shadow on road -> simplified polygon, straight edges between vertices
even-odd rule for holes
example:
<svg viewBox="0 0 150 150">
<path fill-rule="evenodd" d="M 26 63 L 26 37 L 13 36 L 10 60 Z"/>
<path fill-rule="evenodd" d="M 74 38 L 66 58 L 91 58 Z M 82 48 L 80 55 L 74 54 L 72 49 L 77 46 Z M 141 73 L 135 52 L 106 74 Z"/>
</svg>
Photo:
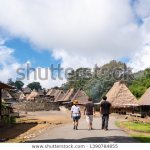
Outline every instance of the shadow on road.
<svg viewBox="0 0 150 150">
<path fill-rule="evenodd" d="M 19 124 L 15 124 L 9 127 L 0 128 L 0 142 L 4 142 L 10 139 L 13 139 L 26 132 L 32 128 L 38 125 L 36 124 L 38 123 L 17 123 Z"/>
<path fill-rule="evenodd" d="M 109 129 L 107 132 L 115 130 L 118 131 L 124 131 L 120 129 Z M 83 130 L 92 131 L 88 129 L 82 128 L 78 129 L 79 130 Z M 95 130 L 101 131 L 103 129 L 97 129 L 95 128 L 91 130 Z"/>
<path fill-rule="evenodd" d="M 38 140 L 29 141 L 26 143 L 140 143 L 140 141 L 138 141 L 129 137 L 119 136 L 112 136 L 108 137 L 91 137 L 79 139 L 54 139 Z"/>
</svg>

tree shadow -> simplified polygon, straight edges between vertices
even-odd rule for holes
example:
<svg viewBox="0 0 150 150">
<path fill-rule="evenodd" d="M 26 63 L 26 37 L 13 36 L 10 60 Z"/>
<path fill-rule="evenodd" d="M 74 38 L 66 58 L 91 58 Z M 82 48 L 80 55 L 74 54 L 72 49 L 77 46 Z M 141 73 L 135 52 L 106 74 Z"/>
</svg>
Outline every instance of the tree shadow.
<svg viewBox="0 0 150 150">
<path fill-rule="evenodd" d="M 0 142 L 4 142 L 9 140 L 12 139 L 13 139 L 22 134 L 26 132 L 30 129 L 36 126 L 37 126 L 38 123 L 34 122 L 32 124 L 32 122 L 30 123 L 21 123 L 13 124 L 13 125 L 1 128 L 0 129 Z"/>
<path fill-rule="evenodd" d="M 139 143 L 141 142 L 135 139 L 129 138 L 131 137 L 117 136 L 110 136 L 108 137 L 90 137 L 79 139 L 53 139 L 37 140 L 27 141 L 27 143 Z"/>
</svg>

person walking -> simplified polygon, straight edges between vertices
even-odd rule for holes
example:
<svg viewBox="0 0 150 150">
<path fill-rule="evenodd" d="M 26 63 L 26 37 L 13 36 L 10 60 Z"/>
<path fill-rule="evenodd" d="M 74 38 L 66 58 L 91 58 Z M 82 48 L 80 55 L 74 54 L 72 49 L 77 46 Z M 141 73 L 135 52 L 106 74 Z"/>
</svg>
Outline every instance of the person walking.
<svg viewBox="0 0 150 150">
<path fill-rule="evenodd" d="M 80 107 L 78 105 L 78 100 L 74 100 L 73 102 L 73 106 L 71 108 L 71 117 L 73 120 L 73 128 L 74 130 L 78 130 L 78 122 L 81 116 Z"/>
<path fill-rule="evenodd" d="M 93 103 L 91 98 L 88 99 L 89 102 L 85 105 L 84 114 L 85 116 L 86 114 L 86 120 L 88 124 L 88 129 L 90 130 L 94 129 L 92 128 L 93 118 L 93 114 L 95 114 L 94 104 Z"/>
<path fill-rule="evenodd" d="M 102 115 L 102 128 L 101 126 L 102 130 L 104 130 L 102 129 L 108 130 L 108 126 L 109 116 L 110 112 L 111 104 L 108 100 L 107 102 L 107 98 L 108 97 L 104 96 L 102 101 L 100 105 L 100 112 Z"/>
</svg>

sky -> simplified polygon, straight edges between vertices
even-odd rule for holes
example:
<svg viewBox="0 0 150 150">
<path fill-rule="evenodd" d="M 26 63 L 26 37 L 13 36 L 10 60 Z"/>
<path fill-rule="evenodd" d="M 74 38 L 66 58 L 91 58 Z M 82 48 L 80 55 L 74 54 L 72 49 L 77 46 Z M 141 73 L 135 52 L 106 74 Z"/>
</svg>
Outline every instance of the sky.
<svg viewBox="0 0 150 150">
<path fill-rule="evenodd" d="M 149 60 L 150 56 L 150 0 L 20 0 L 0 0 L 0 80 L 6 83 L 9 77 L 15 79 L 21 76 L 19 73 L 24 73 L 26 77 L 22 80 L 26 85 L 33 81 L 41 82 L 43 87 L 48 88 L 55 86 L 59 86 L 67 81 L 64 76 L 64 72 L 67 68 L 71 68 L 75 69 L 79 67 L 94 67 L 95 64 L 101 66 L 111 60 L 119 60 L 127 63 L 129 67 L 133 68 L 133 73 L 144 69 L 150 66 Z M 52 72 L 48 69 L 52 66 L 57 67 L 59 63 L 64 70 L 62 74 L 63 79 L 56 78 L 56 80 L 52 79 Z M 27 78 L 27 67 L 33 68 L 36 72 L 40 72 L 40 74 L 44 79 L 46 71 L 47 78 L 42 80 L 38 73 L 35 79 L 35 73 L 32 69 L 29 73 L 29 78 Z"/>
</svg>

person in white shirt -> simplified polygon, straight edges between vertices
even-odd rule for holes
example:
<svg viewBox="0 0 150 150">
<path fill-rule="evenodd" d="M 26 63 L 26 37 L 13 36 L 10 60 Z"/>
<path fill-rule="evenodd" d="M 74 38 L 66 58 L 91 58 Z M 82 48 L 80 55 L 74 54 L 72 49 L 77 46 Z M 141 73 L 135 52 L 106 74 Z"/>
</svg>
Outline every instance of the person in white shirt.
<svg viewBox="0 0 150 150">
<path fill-rule="evenodd" d="M 74 125 L 73 129 L 76 130 L 78 129 L 78 122 L 81 116 L 80 107 L 78 105 L 78 100 L 74 100 L 73 102 L 73 106 L 71 108 L 71 117 L 73 120 L 73 125 Z"/>
</svg>

